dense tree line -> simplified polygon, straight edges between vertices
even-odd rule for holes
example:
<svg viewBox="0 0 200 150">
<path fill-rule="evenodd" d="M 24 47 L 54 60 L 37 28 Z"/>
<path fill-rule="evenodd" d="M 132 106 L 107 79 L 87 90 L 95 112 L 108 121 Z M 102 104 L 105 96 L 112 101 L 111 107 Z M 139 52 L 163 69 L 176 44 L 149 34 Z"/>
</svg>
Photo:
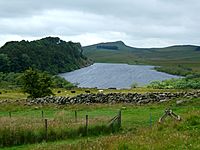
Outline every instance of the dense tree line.
<svg viewBox="0 0 200 150">
<path fill-rule="evenodd" d="M 103 45 L 99 45 L 95 47 L 98 49 L 107 49 L 114 50 L 118 50 L 118 47 L 116 46 L 109 46 Z"/>
<path fill-rule="evenodd" d="M 31 71 L 26 71 L 28 70 L 32 70 L 32 72 L 36 72 L 40 78 L 43 74 L 48 75 L 49 78 L 50 76 L 51 83 L 52 81 L 51 88 L 61 88 L 70 89 L 76 86 L 73 85 L 73 84 L 67 81 L 63 78 L 59 76 L 55 75 L 48 74 L 47 72 L 41 72 L 41 71 L 30 68 L 25 71 L 22 73 L 13 73 L 15 72 L 6 73 L 0 72 L 0 89 L 11 89 L 22 88 L 24 86 L 24 82 L 23 82 L 22 78 L 26 72 L 27 73 Z M 30 75 L 30 80 L 32 80 L 31 76 Z M 37 82 L 40 83 L 42 82 Z"/>
<path fill-rule="evenodd" d="M 41 70 L 42 71 L 46 71 L 52 74 L 56 74 L 58 73 L 71 71 L 80 68 L 89 64 L 90 62 L 82 53 L 82 48 L 80 44 L 79 43 L 67 42 L 61 40 L 58 38 L 48 37 L 40 40 L 32 41 L 31 42 L 27 41 L 13 42 L 8 42 L 3 46 L 0 49 L 0 72 L 22 72 L 29 68 L 30 67 Z"/>
</svg>

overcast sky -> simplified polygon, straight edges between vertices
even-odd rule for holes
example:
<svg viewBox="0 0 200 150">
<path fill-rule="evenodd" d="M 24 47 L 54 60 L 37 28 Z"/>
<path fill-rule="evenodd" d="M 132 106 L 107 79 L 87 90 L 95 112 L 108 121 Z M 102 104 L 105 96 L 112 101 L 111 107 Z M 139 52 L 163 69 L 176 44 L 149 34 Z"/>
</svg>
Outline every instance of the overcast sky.
<svg viewBox="0 0 200 150">
<path fill-rule="evenodd" d="M 57 36 L 66 41 L 80 42 L 83 46 L 103 42 L 122 40 L 128 45 L 136 47 L 161 47 L 178 44 L 191 44 L 200 45 L 200 0 L 0 0 L 0 46 L 2 46 L 5 42 L 24 39 L 27 40 L 33 40 L 48 36 Z"/>
</svg>

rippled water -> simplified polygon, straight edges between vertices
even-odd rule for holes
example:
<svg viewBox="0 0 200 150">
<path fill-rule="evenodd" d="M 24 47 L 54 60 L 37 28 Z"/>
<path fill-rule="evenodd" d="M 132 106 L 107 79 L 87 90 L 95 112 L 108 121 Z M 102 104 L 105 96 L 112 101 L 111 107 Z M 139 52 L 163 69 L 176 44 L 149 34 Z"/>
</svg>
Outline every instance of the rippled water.
<svg viewBox="0 0 200 150">
<path fill-rule="evenodd" d="M 156 80 L 163 80 L 173 78 L 180 78 L 177 76 L 172 75 L 165 73 L 159 72 L 153 69 L 154 67 L 155 66 L 139 65 L 118 64 L 102 63 L 96 63 L 92 65 L 81 69 L 66 73 L 61 74 L 59 75 L 63 77 L 67 80 L 73 83 L 79 83 L 78 86 L 81 87 L 87 87 L 91 88 L 95 87 L 100 88 L 112 88 L 110 87 L 119 88 L 130 88 L 130 87 L 132 83 L 136 83 L 141 86 L 148 84 L 153 81 Z"/>
</svg>

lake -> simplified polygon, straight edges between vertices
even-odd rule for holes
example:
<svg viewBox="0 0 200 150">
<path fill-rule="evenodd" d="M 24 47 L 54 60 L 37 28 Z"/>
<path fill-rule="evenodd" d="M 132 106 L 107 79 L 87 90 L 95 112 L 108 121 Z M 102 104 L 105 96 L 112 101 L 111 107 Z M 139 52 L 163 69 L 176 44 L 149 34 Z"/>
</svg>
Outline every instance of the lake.
<svg viewBox="0 0 200 150">
<path fill-rule="evenodd" d="M 93 65 L 70 72 L 60 74 L 60 76 L 73 83 L 78 83 L 78 87 L 82 87 L 95 88 L 93 87 L 102 88 L 130 88 L 132 83 L 136 83 L 140 86 L 142 86 L 146 85 L 155 80 L 159 80 L 159 81 L 168 79 L 173 78 L 179 78 L 178 76 L 172 75 L 154 70 L 154 66 L 140 65 L 117 64 L 108 63 L 94 63 Z"/>
</svg>

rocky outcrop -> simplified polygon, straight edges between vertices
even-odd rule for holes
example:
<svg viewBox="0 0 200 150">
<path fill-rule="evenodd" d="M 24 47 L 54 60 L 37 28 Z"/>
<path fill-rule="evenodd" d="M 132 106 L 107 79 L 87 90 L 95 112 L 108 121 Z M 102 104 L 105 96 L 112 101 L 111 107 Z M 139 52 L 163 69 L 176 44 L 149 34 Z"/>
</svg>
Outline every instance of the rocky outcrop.
<svg viewBox="0 0 200 150">
<path fill-rule="evenodd" d="M 143 94 L 133 93 L 113 93 L 105 94 L 101 93 L 95 94 L 81 94 L 74 97 L 60 97 L 50 96 L 42 98 L 31 99 L 27 99 L 27 103 L 30 104 L 57 104 L 61 105 L 72 104 L 81 104 L 100 103 L 107 103 L 111 104 L 118 103 L 126 103 L 141 104 L 154 103 L 158 103 L 165 102 L 171 99 L 176 98 L 182 97 L 185 98 L 195 98 L 200 97 L 200 91 L 195 91 L 197 92 L 188 92 L 168 93 L 147 93 Z"/>
</svg>

